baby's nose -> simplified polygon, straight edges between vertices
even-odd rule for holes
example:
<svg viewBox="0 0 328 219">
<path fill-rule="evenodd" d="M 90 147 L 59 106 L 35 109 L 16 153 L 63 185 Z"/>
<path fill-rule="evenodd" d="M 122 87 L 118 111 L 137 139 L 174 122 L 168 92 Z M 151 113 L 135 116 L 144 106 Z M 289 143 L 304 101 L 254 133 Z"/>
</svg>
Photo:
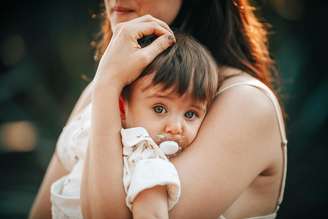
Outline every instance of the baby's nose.
<svg viewBox="0 0 328 219">
<path fill-rule="evenodd" d="M 177 119 L 172 119 L 168 121 L 165 127 L 165 132 L 172 135 L 177 135 L 182 134 L 183 130 L 183 125 L 181 120 L 180 122 L 180 120 L 176 118 Z"/>
</svg>

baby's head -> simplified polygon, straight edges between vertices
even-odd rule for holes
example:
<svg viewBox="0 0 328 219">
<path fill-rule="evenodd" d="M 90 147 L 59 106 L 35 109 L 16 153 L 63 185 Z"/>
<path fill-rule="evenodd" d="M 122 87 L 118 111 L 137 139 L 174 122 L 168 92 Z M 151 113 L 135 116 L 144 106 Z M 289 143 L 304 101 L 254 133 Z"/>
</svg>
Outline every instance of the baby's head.
<svg viewBox="0 0 328 219">
<path fill-rule="evenodd" d="M 189 145 L 195 138 L 207 111 L 214 98 L 221 81 L 221 78 L 214 60 L 206 49 L 196 41 L 190 37 L 182 34 L 175 34 L 176 38 L 176 43 L 157 57 L 150 65 L 146 67 L 138 79 L 124 89 L 122 95 L 124 102 L 124 112 L 121 114 L 124 128 L 139 127 L 145 127 L 157 144 L 164 140 L 171 140 L 175 141 L 183 148 Z"/>
</svg>

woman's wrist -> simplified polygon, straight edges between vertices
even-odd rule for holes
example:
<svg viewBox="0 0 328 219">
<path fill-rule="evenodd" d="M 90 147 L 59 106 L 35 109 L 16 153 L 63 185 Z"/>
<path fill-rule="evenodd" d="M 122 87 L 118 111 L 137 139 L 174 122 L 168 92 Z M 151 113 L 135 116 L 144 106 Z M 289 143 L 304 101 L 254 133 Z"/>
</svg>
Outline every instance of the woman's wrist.
<svg viewBox="0 0 328 219">
<path fill-rule="evenodd" d="M 122 83 L 116 80 L 118 79 L 107 77 L 109 78 L 95 78 L 93 81 L 93 95 L 91 96 L 94 96 L 104 92 L 108 94 L 117 95 L 118 97 L 121 93 L 124 87 L 123 83 Z"/>
<path fill-rule="evenodd" d="M 93 80 L 95 87 L 106 87 L 108 86 L 119 89 L 123 89 L 124 85 L 124 82 L 121 82 L 116 75 L 111 73 L 112 72 L 99 72 L 99 70 L 98 70 Z"/>
</svg>

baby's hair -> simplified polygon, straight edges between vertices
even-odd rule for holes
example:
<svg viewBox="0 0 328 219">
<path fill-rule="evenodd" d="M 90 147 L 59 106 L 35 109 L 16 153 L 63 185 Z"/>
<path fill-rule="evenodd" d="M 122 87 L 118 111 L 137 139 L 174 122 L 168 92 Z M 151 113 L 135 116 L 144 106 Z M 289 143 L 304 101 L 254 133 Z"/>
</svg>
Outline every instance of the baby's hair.
<svg viewBox="0 0 328 219">
<path fill-rule="evenodd" d="M 144 69 L 139 78 L 152 73 L 155 74 L 152 81 L 152 86 L 162 85 L 164 90 L 170 89 L 174 92 L 181 96 L 187 93 L 190 93 L 193 99 L 197 101 L 211 103 L 215 96 L 219 86 L 222 80 L 222 76 L 219 74 L 217 66 L 209 51 L 203 46 L 190 36 L 180 33 L 175 33 L 176 43 L 156 57 L 151 64 L 150 64 Z M 145 47 L 155 39 L 155 37 L 147 37 L 138 41 L 141 47 Z M 129 100 L 131 90 L 129 85 L 123 91 L 123 95 L 126 100 Z"/>
</svg>

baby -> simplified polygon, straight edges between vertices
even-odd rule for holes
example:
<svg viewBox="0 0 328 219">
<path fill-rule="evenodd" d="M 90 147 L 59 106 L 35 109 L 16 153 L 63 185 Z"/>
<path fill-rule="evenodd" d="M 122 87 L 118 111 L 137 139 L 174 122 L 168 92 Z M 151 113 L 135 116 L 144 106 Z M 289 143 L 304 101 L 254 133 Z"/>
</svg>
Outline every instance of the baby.
<svg viewBox="0 0 328 219">
<path fill-rule="evenodd" d="M 207 50 L 192 38 L 182 34 L 176 34 L 176 43 L 157 57 L 142 73 L 138 79 L 124 89 L 120 102 L 120 108 L 122 123 L 124 128 L 121 132 L 122 137 L 124 160 L 124 174 L 123 181 L 127 196 L 126 200 L 127 206 L 131 209 L 134 200 L 141 191 L 159 185 L 168 185 L 168 208 L 172 208 L 178 200 L 180 192 L 180 184 L 177 172 L 174 167 L 167 159 L 178 154 L 191 144 L 195 138 L 209 106 L 214 98 L 221 80 L 216 64 Z"/>
<path fill-rule="evenodd" d="M 139 193 L 146 189 L 159 185 L 167 185 L 168 197 L 168 206 L 170 210 L 177 202 L 180 194 L 180 182 L 175 168 L 168 159 L 189 146 L 195 138 L 208 108 L 215 96 L 221 80 L 216 64 L 207 50 L 192 38 L 182 34 L 176 34 L 176 43 L 161 54 L 148 66 L 144 69 L 139 78 L 123 90 L 120 100 L 120 109 L 123 129 L 121 131 L 122 136 L 124 163 L 123 183 L 127 195 L 126 200 L 127 206 L 131 209 L 133 202 Z M 51 189 L 51 195 L 53 218 L 83 218 L 80 203 L 80 187 L 84 161 L 89 139 L 91 120 L 91 103 L 81 115 L 81 120 L 72 121 L 60 137 L 58 144 L 66 147 L 58 147 L 59 153 L 71 158 L 67 159 L 70 166 L 70 173 L 52 184 Z M 139 42 L 142 48 L 152 41 L 146 38 Z"/>
<path fill-rule="evenodd" d="M 146 128 L 150 135 L 158 145 L 164 140 L 172 140 L 177 142 L 183 151 L 193 141 L 197 134 L 199 128 L 209 106 L 214 98 L 221 80 L 215 62 L 209 53 L 203 46 L 187 35 L 176 33 L 176 43 L 157 57 L 150 65 L 146 67 L 138 79 L 124 89 L 120 102 L 120 108 L 123 127 L 127 128 L 140 126 Z"/>
</svg>

